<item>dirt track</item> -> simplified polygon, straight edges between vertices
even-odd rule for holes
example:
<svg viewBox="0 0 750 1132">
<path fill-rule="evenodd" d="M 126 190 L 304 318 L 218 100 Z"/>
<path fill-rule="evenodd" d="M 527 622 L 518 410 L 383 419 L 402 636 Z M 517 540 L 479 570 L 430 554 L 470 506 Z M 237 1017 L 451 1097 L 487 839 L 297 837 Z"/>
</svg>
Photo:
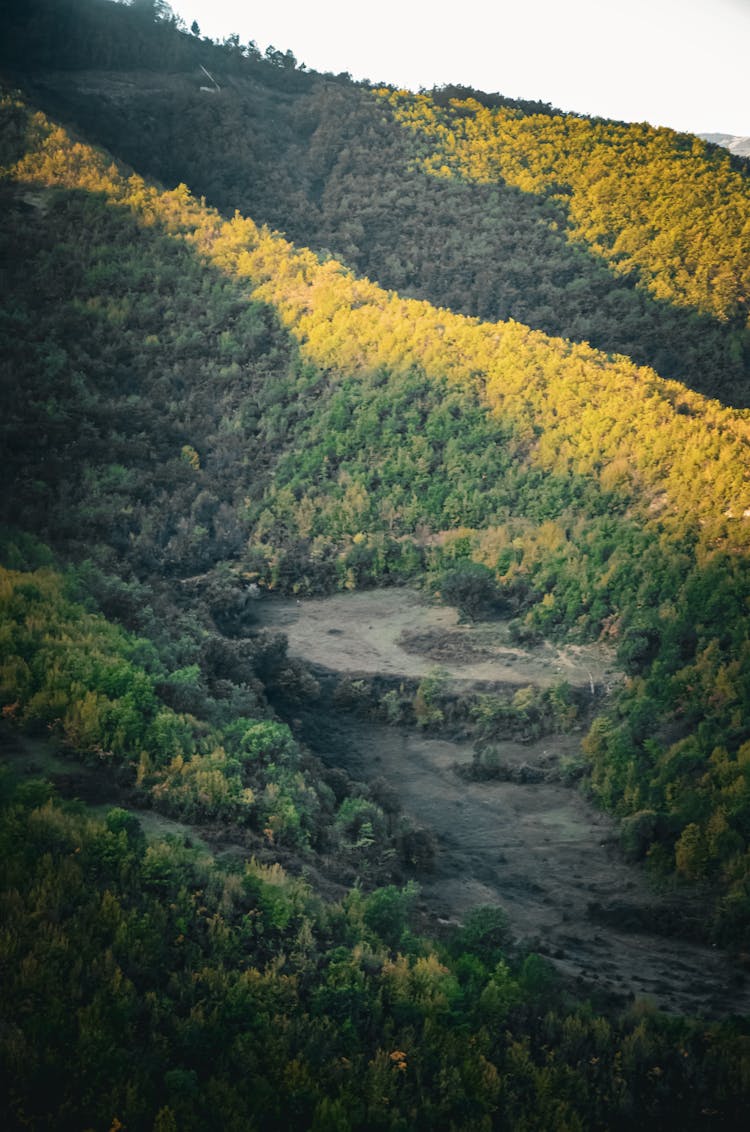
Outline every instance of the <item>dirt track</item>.
<svg viewBox="0 0 750 1132">
<path fill-rule="evenodd" d="M 648 930 L 671 901 L 651 890 L 643 871 L 622 861 L 613 824 L 575 789 L 558 782 L 470 782 L 456 773 L 456 763 L 471 763 L 471 746 L 339 715 L 332 722 L 329 747 L 319 752 L 361 781 L 383 775 L 397 790 L 404 810 L 436 834 L 439 848 L 435 873 L 419 877 L 425 904 L 434 920 L 459 920 L 472 906 L 500 903 L 507 911 L 517 938 L 528 940 L 570 977 L 621 995 L 647 999 L 663 1010 L 710 1015 L 750 1012 L 750 991 L 728 958 L 717 950 Z M 381 591 L 306 602 L 268 601 L 263 611 L 264 623 L 288 632 L 290 653 L 318 666 L 348 674 L 381 672 L 418 676 L 435 666 L 432 660 L 405 651 L 399 643 L 404 633 L 438 629 L 456 634 L 460 656 L 466 656 L 465 637 L 453 610 L 432 607 L 407 591 Z M 512 665 L 502 658 L 441 663 L 455 680 L 488 680 L 543 683 L 564 678 L 583 685 L 612 679 L 609 655 L 595 648 L 559 650 L 546 645 L 534 650 L 516 650 Z M 530 744 L 502 743 L 502 756 L 507 765 L 524 763 L 549 769 L 564 755 L 576 754 L 581 735 L 549 737 Z M 469 639 L 485 648 L 507 651 L 496 625 L 489 634 L 479 626 Z M 634 932 L 613 926 L 612 920 L 637 926 Z"/>
</svg>

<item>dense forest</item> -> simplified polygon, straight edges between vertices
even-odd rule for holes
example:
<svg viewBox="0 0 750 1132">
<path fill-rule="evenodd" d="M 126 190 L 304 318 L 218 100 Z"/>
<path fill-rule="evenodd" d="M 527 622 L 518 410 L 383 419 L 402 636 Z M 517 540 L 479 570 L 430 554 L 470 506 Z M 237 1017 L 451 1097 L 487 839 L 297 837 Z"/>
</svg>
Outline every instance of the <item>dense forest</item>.
<svg viewBox="0 0 750 1132">
<path fill-rule="evenodd" d="M 203 39 L 159 3 L 112 4 L 105 0 L 12 0 L 2 17 L 0 133 L 0 431 L 7 485 L 0 504 L 0 685 L 2 708 L 2 1063 L 4 1116 L 10 1128 L 537 1129 L 741 1127 L 749 1098 L 750 1028 L 746 1017 L 686 1019 L 572 987 L 512 929 L 512 911 L 484 905 L 431 936 L 418 893 L 437 846 L 383 778 L 359 783 L 305 744 L 298 725 L 322 702 L 318 677 L 257 619 L 257 595 L 314 596 L 405 584 L 459 606 L 467 618 L 502 613 L 516 642 L 607 642 L 624 677 L 585 717 L 577 786 L 618 820 L 621 853 L 663 890 L 702 904 L 701 941 L 743 957 L 750 948 L 750 651 L 748 601 L 750 385 L 748 164 L 692 136 L 563 114 L 548 106 L 455 87 L 416 94 L 301 69 L 291 51 Z M 564 727 L 577 711 L 562 683 L 531 700 L 473 704 L 474 717 Z M 446 719 L 425 679 L 400 715 L 438 733 Z M 148 838 L 135 811 L 160 815 L 188 833 Z"/>
<path fill-rule="evenodd" d="M 210 45 L 189 34 L 141 42 L 142 33 L 114 34 L 95 4 L 34 4 L 50 11 L 48 24 L 32 18 L 27 5 L 18 5 L 23 57 L 35 64 L 20 71 L 17 50 L 13 69 L 34 94 L 35 101 L 145 173 L 171 185 L 182 182 L 231 217 L 235 209 L 393 289 L 485 320 L 513 319 L 546 332 L 626 355 L 724 402 L 746 406 L 750 348 L 746 329 L 747 246 L 745 161 L 690 135 L 556 114 L 551 107 L 449 86 L 424 97 L 355 85 L 345 76 L 317 76 L 294 68 L 294 55 L 271 50 L 263 59 L 254 44 Z M 201 64 L 220 82 L 209 95 Z M 75 35 L 74 13 L 88 33 Z M 106 15 L 127 20 L 128 9 Z"/>
</svg>

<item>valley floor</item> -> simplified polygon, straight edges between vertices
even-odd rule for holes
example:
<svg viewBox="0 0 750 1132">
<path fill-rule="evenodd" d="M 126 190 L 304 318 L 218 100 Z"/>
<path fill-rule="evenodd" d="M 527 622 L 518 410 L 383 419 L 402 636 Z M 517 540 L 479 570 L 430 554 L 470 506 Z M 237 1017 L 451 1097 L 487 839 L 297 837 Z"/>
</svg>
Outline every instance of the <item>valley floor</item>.
<svg viewBox="0 0 750 1132">
<path fill-rule="evenodd" d="M 419 877 L 426 910 L 438 931 L 441 921 L 459 921 L 468 910 L 480 904 L 501 904 L 509 915 L 516 936 L 550 958 L 561 971 L 578 982 L 626 998 L 642 998 L 665 1010 L 711 1016 L 750 1012 L 750 990 L 742 973 L 723 952 L 672 934 L 685 911 L 684 897 L 655 891 L 641 869 L 622 860 L 612 820 L 592 806 L 577 789 L 556 779 L 554 771 L 562 757 L 576 755 L 582 733 L 548 736 L 530 743 L 498 742 L 504 765 L 540 771 L 540 781 L 469 781 L 456 768 L 472 762 L 472 744 L 380 724 L 345 713 L 335 713 L 318 752 L 360 781 L 383 776 L 397 791 L 403 810 L 437 835 L 438 849 L 434 873 Z M 435 668 L 435 659 L 404 648 L 404 642 L 426 633 L 443 642 L 440 667 L 459 683 L 487 682 L 548 685 L 563 678 L 576 685 L 610 686 L 617 678 L 610 652 L 601 646 L 555 648 L 547 644 L 524 650 L 502 643 L 503 623 L 460 627 L 455 610 L 429 605 L 420 595 L 404 590 L 387 590 L 302 601 L 267 599 L 258 605 L 261 622 L 288 634 L 290 654 L 322 669 L 348 675 L 422 676 Z M 700 908 L 691 907 L 689 915 L 700 917 Z M 452 657 L 445 640 L 455 645 Z"/>
<path fill-rule="evenodd" d="M 455 608 L 433 604 L 416 590 L 394 588 L 333 595 L 325 598 L 302 600 L 265 597 L 257 602 L 256 613 L 261 626 L 281 629 L 288 637 L 290 654 L 301 657 L 313 665 L 348 674 L 423 677 L 439 666 L 452 680 L 547 686 L 564 681 L 576 686 L 607 685 L 615 679 L 613 651 L 600 644 L 559 648 L 547 643 L 522 648 L 510 642 L 507 622 L 501 621 L 462 625 Z"/>
<path fill-rule="evenodd" d="M 656 890 L 642 869 L 622 859 L 613 821 L 558 775 L 560 762 L 578 755 L 582 731 L 530 740 L 496 742 L 508 779 L 475 781 L 459 771 L 472 763 L 473 743 L 377 722 L 347 711 L 310 707 L 296 723 L 304 740 L 325 760 L 361 782 L 383 777 L 396 789 L 403 811 L 434 834 L 438 846 L 433 871 L 419 873 L 424 933 L 439 935 L 480 904 L 499 904 L 507 911 L 516 941 L 544 955 L 583 991 L 599 990 L 623 1002 L 637 998 L 665 1011 L 709 1017 L 750 1014 L 750 981 L 729 955 L 691 940 L 681 928 L 700 919 L 700 908 L 682 893 Z M 327 673 L 418 677 L 435 669 L 434 659 L 404 646 L 432 651 L 438 640 L 442 667 L 459 691 L 487 685 L 492 676 L 498 685 L 567 679 L 582 686 L 607 686 L 617 680 L 608 651 L 598 646 L 558 648 L 545 644 L 522 650 L 502 642 L 503 624 L 459 626 L 455 610 L 429 605 L 420 595 L 402 590 L 336 596 L 313 601 L 267 599 L 259 603 L 259 621 L 288 634 L 290 654 Z M 79 797 L 103 813 L 113 804 L 133 809 L 129 791 L 121 792 L 105 772 L 76 763 L 45 741 L 23 736 L 0 728 L 3 758 L 23 772 L 50 777 L 64 797 Z M 149 811 L 135 810 L 149 839 L 169 834 L 184 836 L 213 855 L 245 855 L 249 848 L 229 830 L 177 822 Z M 321 887 L 335 894 L 338 884 L 320 876 Z"/>
</svg>

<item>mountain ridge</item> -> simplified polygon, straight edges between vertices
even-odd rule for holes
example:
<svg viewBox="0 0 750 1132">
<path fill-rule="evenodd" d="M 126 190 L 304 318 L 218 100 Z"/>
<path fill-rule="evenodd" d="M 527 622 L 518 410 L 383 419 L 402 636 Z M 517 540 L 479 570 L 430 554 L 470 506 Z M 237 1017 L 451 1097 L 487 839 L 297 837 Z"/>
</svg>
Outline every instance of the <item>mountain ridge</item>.
<svg viewBox="0 0 750 1132">
<path fill-rule="evenodd" d="M 737 962 L 750 940 L 750 518 L 747 389 L 746 312 L 738 261 L 746 231 L 746 163 L 682 134 L 589 121 L 456 88 L 416 96 L 298 72 L 289 53 L 265 62 L 236 44 L 208 45 L 147 14 L 91 0 L 11 5 L 13 44 L 32 44 L 0 106 L 3 302 L 0 308 L 0 428 L 9 488 L 0 499 L 1 740 L 23 740 L 0 780 L 8 996 L 0 1058 L 15 1087 L 4 1101 L 11 1127 L 235 1128 L 405 1131 L 694 1126 L 744 1127 L 748 1020 L 726 1016 L 746 992 Z M 388 683 L 372 673 L 312 670 L 254 610 L 280 593 L 293 617 L 310 597 L 399 585 L 405 602 L 440 600 L 502 636 L 508 656 L 599 643 L 621 673 L 605 690 L 597 680 L 449 688 L 439 667 Z M 553 941 L 513 938 L 513 890 L 530 907 L 545 894 L 528 879 L 567 837 L 563 800 L 577 781 L 617 825 L 617 842 L 597 845 L 604 886 L 608 853 L 654 888 L 653 901 L 586 899 L 586 876 L 568 878 L 580 914 L 556 924 Z M 427 914 L 414 880 L 439 890 L 441 842 L 402 810 L 397 790 L 378 770 L 377 748 L 394 725 L 414 729 L 385 766 L 418 757 L 443 777 L 443 838 L 455 806 L 474 894 L 502 874 L 509 916 L 495 904 L 469 909 L 460 925 Z M 709 945 L 716 960 L 689 991 L 653 988 L 670 1009 L 699 1004 L 696 1022 L 627 1002 L 599 933 L 615 931 L 632 958 L 657 933 L 664 963 L 673 937 L 703 943 L 667 983 L 690 979 Z M 533 868 L 511 873 L 491 818 L 478 845 L 464 794 L 531 791 L 550 770 L 561 812 L 530 821 Z M 64 794 L 119 800 L 102 818 L 39 780 L 50 740 L 57 745 L 52 776 Z M 456 736 L 474 751 L 458 775 L 425 753 Z M 653 363 L 663 356 L 685 381 L 612 347 L 617 320 Z M 704 210 L 723 195 L 726 240 L 703 250 Z M 188 833 L 147 841 L 136 810 L 180 821 Z M 193 90 L 200 56 L 222 91 Z M 47 70 L 57 29 L 69 73 Z M 660 184 L 672 172 L 685 189 L 682 211 Z M 190 69 L 160 80 L 159 54 Z M 82 70 L 95 52 L 125 69 Z M 157 81 L 143 87 L 137 60 L 152 60 Z M 563 983 L 538 953 L 546 950 L 567 974 Z M 367 783 L 345 775 L 366 760 Z M 445 640 L 420 644 L 439 659 Z"/>
<path fill-rule="evenodd" d="M 746 157 L 750 156 L 750 136 L 735 135 L 723 133 L 701 133 L 696 135 L 707 141 L 722 146 L 738 156 Z"/>
<path fill-rule="evenodd" d="M 293 372 L 278 376 L 278 391 L 256 415 L 269 463 L 244 508 L 218 497 L 206 507 L 210 528 L 191 515 L 166 543 L 189 570 L 240 544 L 249 528 L 253 565 L 265 584 L 320 588 L 368 584 L 391 570 L 396 578 L 440 568 L 447 554 L 413 531 L 450 536 L 446 549 L 463 539 L 469 556 L 494 573 L 530 630 L 600 632 L 610 622 L 636 672 L 666 647 L 673 675 L 695 646 L 681 611 L 637 613 L 650 586 L 640 570 L 625 582 L 633 545 L 649 560 L 660 539 L 687 567 L 688 578 L 673 591 L 691 606 L 712 569 L 728 588 L 726 609 L 735 609 L 746 537 L 745 420 L 616 357 L 529 330 L 517 321 L 482 323 L 379 288 L 324 253 L 317 258 L 237 215 L 231 222 L 197 207 L 184 185 L 164 195 L 132 177 L 134 208 L 146 221 L 178 226 L 188 217 L 187 240 L 225 272 L 256 280 L 254 294 L 273 308 L 296 340 Z M 366 135 L 401 138 L 409 131 L 427 144 L 419 161 L 408 146 L 401 156 L 415 187 L 437 182 L 490 181 L 497 187 L 510 174 L 521 183 L 521 198 L 541 193 L 547 219 L 582 191 L 584 225 L 610 223 L 588 211 L 598 192 L 617 210 L 620 190 L 603 160 L 591 160 L 596 174 L 580 183 L 548 154 L 519 157 L 517 131 L 563 132 L 628 154 L 634 145 L 635 187 L 647 196 L 654 181 L 647 158 L 652 149 L 695 182 L 688 201 L 711 203 L 722 185 L 733 195 L 723 216 L 741 225 L 746 190 L 741 168 L 688 138 L 643 127 L 612 132 L 612 125 L 469 99 L 362 90 L 347 80 L 314 96 L 337 107 L 351 92 Z M 36 146 L 8 175 L 129 200 L 116 167 L 35 116 Z M 738 365 L 742 357 L 742 288 L 729 259 L 712 293 L 711 266 L 703 268 L 699 285 L 714 295 L 715 321 Z M 636 688 L 672 721 L 656 728 L 670 749 L 687 738 L 674 712 L 655 683 Z M 596 255 L 645 254 L 678 248 L 682 236 L 651 244 L 635 231 L 626 250 L 613 232 Z M 314 78 L 297 74 L 288 56 L 274 62 L 249 59 L 252 67 L 274 76 L 270 89 L 277 90 L 291 77 L 296 94 Z M 313 116 L 305 127 L 310 150 L 325 169 L 338 160 L 336 142 Z M 708 684 L 734 665 L 737 632 L 719 643 Z M 200 433 L 183 432 L 183 459 L 200 469 Z M 665 291 L 668 307 L 681 295 L 688 253 Z M 433 425 L 435 395 L 447 404 L 456 388 L 456 411 Z M 489 441 L 491 476 L 479 472 L 480 435 Z M 292 404 L 314 390 L 318 398 L 308 420 Z M 152 543 L 154 516 L 143 525 L 149 556 L 168 561 Z M 238 72 L 249 62 L 232 42 L 224 53 Z M 592 751 L 607 764 L 607 744 L 627 721 L 619 720 L 606 744 L 592 740 Z M 694 822 L 674 816 L 668 837 L 680 839 Z M 381 111 L 378 129 L 373 109 L 391 104 L 404 121 L 397 126 Z M 17 103 L 14 143 L 24 149 L 23 108 Z M 243 347 L 227 332 L 226 353 L 237 366 Z M 643 738 L 635 729 L 631 769 L 644 758 Z M 729 734 L 735 748 L 746 738 L 742 725 L 732 721 Z M 612 794 L 610 777 L 602 796 L 621 805 L 622 779 Z M 297 124 L 289 133 L 290 152 L 303 152 Z M 583 546 L 589 541 L 600 549 L 601 560 L 593 567 Z M 214 50 L 214 45 L 184 43 L 177 51 Z M 617 534 L 605 535 L 602 517 L 608 510 Z M 417 478 L 399 452 L 404 436 Z M 660 282 L 665 265 L 657 258 L 650 280 Z M 389 399 L 402 406 L 406 419 L 398 425 Z M 700 639 L 710 642 L 708 623 L 699 615 Z M 712 240 L 711 263 L 721 263 L 722 248 Z M 198 103 L 219 108 L 213 91 Z M 363 414 L 364 397 L 382 408 Z M 456 423 L 464 412 L 472 423 L 468 431 Z M 341 422 L 357 422 L 346 441 Z M 570 229 L 565 242 L 580 242 L 582 234 Z M 558 166 L 571 183 L 554 180 Z"/>
<path fill-rule="evenodd" d="M 742 517 L 746 419 L 673 385 L 674 403 L 656 392 L 671 387 L 587 349 L 552 340 L 516 324 L 484 325 L 384 292 L 332 260 L 323 261 L 237 216 L 230 222 L 194 203 L 184 187 L 162 194 L 135 177 L 122 181 L 108 160 L 36 118 L 38 149 L 19 162 L 13 175 L 23 182 L 107 192 L 152 225 L 157 218 L 238 281 L 249 278 L 254 297 L 273 304 L 299 343 L 302 364 L 315 367 L 279 385 L 279 394 L 290 398 L 279 419 L 285 440 L 270 480 L 245 515 L 255 529 L 253 561 L 266 582 L 307 587 L 360 584 L 376 579 L 389 557 L 392 569 L 415 569 L 425 559 L 410 538 L 399 544 L 393 536 L 415 529 L 454 528 L 488 567 L 503 560 L 502 582 L 526 610 L 526 624 L 549 632 L 575 618 L 593 632 L 618 611 L 601 579 L 614 577 L 632 598 L 651 589 L 646 562 L 657 573 L 659 539 L 684 543 L 690 565 L 684 594 L 701 591 L 704 566 L 726 573 L 727 599 L 741 577 L 731 556 L 741 554 L 750 534 Z M 406 430 L 391 432 L 390 407 L 383 418 L 365 414 L 351 434 L 353 449 L 335 431 L 362 414 L 362 397 L 398 397 L 427 399 L 432 366 L 444 401 L 452 384 L 488 402 L 472 428 L 486 429 L 494 413 L 507 431 L 494 441 L 500 465 L 489 480 L 471 483 L 473 460 L 465 461 L 469 480 L 443 481 L 432 461 L 478 443 L 460 427 L 446 444 L 446 417 L 431 443 L 433 407 L 405 417 Z M 633 642 L 634 658 L 688 632 L 682 613 L 647 615 L 632 608 L 618 631 Z M 643 560 L 635 574 L 627 552 L 609 549 L 607 569 L 600 564 L 583 581 L 584 543 L 608 538 L 602 516 L 608 512 L 617 529 L 615 545 L 637 540 Z M 424 479 L 424 496 L 415 493 L 399 451 L 406 439 Z M 307 419 L 292 405 L 304 388 L 317 391 L 316 411 Z M 629 371 L 632 388 L 620 393 L 619 430 L 613 417 L 613 396 Z M 313 549 L 322 540 L 339 559 L 318 558 Z M 564 613 L 554 598 L 564 581 L 568 591 Z M 733 742 L 743 743 L 743 727 L 732 724 Z M 188 548 L 203 525 L 185 529 Z M 377 393 L 384 372 L 390 372 L 392 385 Z M 626 447 L 634 425 L 644 438 Z M 608 759 L 598 738 L 596 749 L 605 766 Z M 187 451 L 194 451 L 196 436 L 187 435 Z M 597 404 L 597 373 L 604 379 Z M 331 375 L 322 387 L 317 373 Z M 697 475 L 705 486 L 696 496 Z M 643 490 L 656 473 L 651 493 Z"/>
<path fill-rule="evenodd" d="M 117 151 L 126 161 L 168 184 L 184 181 L 230 216 L 236 208 L 320 252 L 327 252 L 385 286 L 484 319 L 509 318 L 616 353 L 625 353 L 665 374 L 737 405 L 748 404 L 750 345 L 742 311 L 706 313 L 678 308 L 638 284 L 638 220 L 630 266 L 615 273 L 602 256 L 568 234 L 567 202 L 554 185 L 529 193 L 502 179 L 485 184 L 458 175 L 450 182 L 422 173 L 414 160 L 413 143 L 384 100 L 370 90 L 302 74 L 306 87 L 278 100 L 279 68 L 254 64 L 263 81 L 238 78 L 216 97 L 198 92 L 196 80 L 183 80 L 165 97 L 139 92 L 130 80 L 119 87 L 115 102 L 107 103 L 108 77 L 83 74 L 84 86 L 99 90 L 96 100 L 77 92 L 75 77 L 42 75 L 30 87 L 45 100 L 61 98 L 78 130 Z M 741 262 L 742 239 L 727 222 L 720 238 Z M 549 112 L 534 119 L 531 107 L 522 119 L 534 130 L 559 121 Z M 436 113 L 450 114 L 452 103 L 441 96 L 435 101 Z M 717 269 L 707 263 L 698 274 L 704 279 Z M 730 280 L 736 274 L 728 262 L 722 269 Z M 484 113 L 523 113 L 513 107 Z M 678 164 L 664 176 L 680 177 Z"/>
</svg>

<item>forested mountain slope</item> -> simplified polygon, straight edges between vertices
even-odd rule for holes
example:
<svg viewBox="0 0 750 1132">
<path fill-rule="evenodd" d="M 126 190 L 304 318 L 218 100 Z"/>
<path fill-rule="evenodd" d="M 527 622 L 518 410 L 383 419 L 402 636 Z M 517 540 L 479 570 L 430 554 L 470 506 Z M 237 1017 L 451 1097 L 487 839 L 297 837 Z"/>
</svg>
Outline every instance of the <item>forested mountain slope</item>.
<svg viewBox="0 0 750 1132">
<path fill-rule="evenodd" d="M 746 950 L 750 936 L 749 431 L 746 397 L 746 174 L 741 163 L 665 131 L 590 122 L 459 91 L 419 97 L 298 72 L 287 54 L 265 62 L 235 44 L 211 45 L 131 10 L 89 0 L 35 3 L 36 23 L 13 3 L 4 55 L 14 74 L 80 130 L 72 133 L 10 86 L 3 92 L 0 173 L 3 304 L 0 314 L 0 430 L 8 488 L 1 499 L 2 724 L 35 741 L 48 735 L 140 801 L 182 819 L 212 824 L 257 858 L 235 868 L 172 841 L 146 845 L 136 821 L 120 810 L 100 821 L 51 799 L 45 784 L 2 782 L 4 888 L 2 954 L 9 1001 L 1 1045 L 12 1126 L 176 1128 L 419 1129 L 698 1127 L 741 1127 L 747 1099 L 747 1037 L 743 1021 L 709 1026 L 634 1011 L 609 1021 L 564 996 L 536 956 L 512 957 L 504 918 L 484 909 L 438 946 L 414 935 L 414 863 L 429 855 L 429 839 L 406 820 L 383 784 L 368 789 L 324 768 L 274 715 L 271 702 L 313 703 L 317 684 L 275 636 L 255 631 L 249 587 L 304 596 L 385 583 L 481 592 L 513 618 L 516 635 L 612 641 L 628 679 L 583 740 L 588 787 L 620 819 L 625 850 L 676 886 L 703 886 L 706 939 Z M 328 877 L 329 903 L 277 863 Z M 625 197 L 606 163 L 609 149 L 632 169 Z M 691 207 L 678 213 L 664 182 L 680 173 Z M 722 233 L 697 240 L 720 200 Z M 200 62 L 217 76 L 221 91 L 201 92 Z M 625 324 L 635 361 L 609 336 Z M 610 309 L 591 334 L 574 320 Z"/>
<path fill-rule="evenodd" d="M 709 395 L 740 406 L 748 404 L 747 263 L 750 258 L 746 163 L 691 136 L 555 113 L 552 108 L 451 87 L 418 97 L 354 85 L 346 77 L 300 72 L 291 53 L 271 52 L 268 59 L 230 39 L 219 47 L 159 23 L 158 52 L 128 9 L 86 0 L 61 7 L 35 0 L 16 16 L 19 42 L 12 57 L 16 78 L 29 85 L 37 102 L 138 168 L 170 185 L 183 181 L 230 217 L 235 209 L 282 231 L 297 243 L 328 252 L 383 285 L 455 310 L 493 320 L 512 318 L 544 331 L 632 357 Z M 213 89 L 200 67 L 207 66 L 219 89 Z M 87 35 L 70 30 L 86 17 Z"/>
<path fill-rule="evenodd" d="M 59 271 L 36 270 L 61 297 L 54 318 L 71 305 L 77 318 L 133 323 L 138 285 L 114 263 L 111 230 L 103 238 L 97 224 L 110 224 L 106 200 L 151 232 L 189 248 L 276 310 L 299 344 L 274 346 L 275 370 L 268 376 L 263 311 L 238 309 L 216 343 L 228 362 L 216 375 L 227 386 L 228 414 L 212 434 L 199 408 L 222 387 L 202 372 L 190 381 L 184 360 L 198 343 L 165 300 L 144 315 L 159 322 L 127 344 L 128 373 L 149 385 L 127 389 L 136 422 L 140 396 L 158 397 L 154 361 L 160 356 L 167 381 L 191 390 L 184 403 L 166 390 L 163 405 L 175 437 L 133 506 L 143 474 L 127 468 L 142 448 L 125 446 L 103 476 L 73 460 L 69 478 L 42 456 L 18 499 L 28 517 L 42 512 L 41 531 L 73 546 L 96 514 L 121 527 L 105 540 L 138 570 L 195 570 L 236 554 L 265 582 L 302 591 L 402 578 L 468 555 L 486 564 L 530 631 L 607 632 L 620 642 L 622 659 L 639 677 L 629 688 L 631 702 L 620 723 L 601 721 L 591 737 L 594 783 L 606 801 L 627 813 L 647 812 L 655 841 L 675 846 L 680 867 L 692 877 L 722 872 L 735 893 L 731 916 L 743 916 L 745 809 L 741 749 L 747 738 L 745 651 L 747 424 L 743 417 L 634 366 L 533 332 L 517 324 L 481 324 L 386 292 L 237 218 L 230 222 L 194 203 L 184 188 L 163 195 L 133 177 L 123 179 L 112 164 L 35 116 L 30 151 L 8 171 L 27 191 L 53 187 L 50 204 L 99 247 L 94 262 L 61 290 Z M 68 315 L 39 344 L 51 367 L 65 384 L 55 401 L 46 376 L 37 401 L 27 397 L 41 358 L 13 345 L 28 336 L 10 330 L 7 358 L 31 370 L 26 392 L 5 416 L 12 436 L 24 437 L 24 419 L 54 420 L 58 403 L 88 431 L 89 411 L 102 412 L 81 369 L 68 364 Z M 101 288 L 107 274 L 127 294 L 101 308 Z M 109 341 L 101 336 L 96 351 L 119 374 Z M 34 305 L 40 291 L 17 280 L 16 293 Z M 65 502 L 39 507 L 32 494 L 52 491 Z M 9 112 L 22 136 L 26 111 L 16 102 Z M 155 496 L 155 486 L 170 467 L 167 490 Z M 178 355 L 159 340 L 166 329 Z M 160 451 L 171 435 L 160 426 Z M 83 226 L 74 218 L 95 209 Z M 35 218 L 32 241 L 44 232 Z M 87 351 L 97 336 L 83 335 Z"/>
</svg>

